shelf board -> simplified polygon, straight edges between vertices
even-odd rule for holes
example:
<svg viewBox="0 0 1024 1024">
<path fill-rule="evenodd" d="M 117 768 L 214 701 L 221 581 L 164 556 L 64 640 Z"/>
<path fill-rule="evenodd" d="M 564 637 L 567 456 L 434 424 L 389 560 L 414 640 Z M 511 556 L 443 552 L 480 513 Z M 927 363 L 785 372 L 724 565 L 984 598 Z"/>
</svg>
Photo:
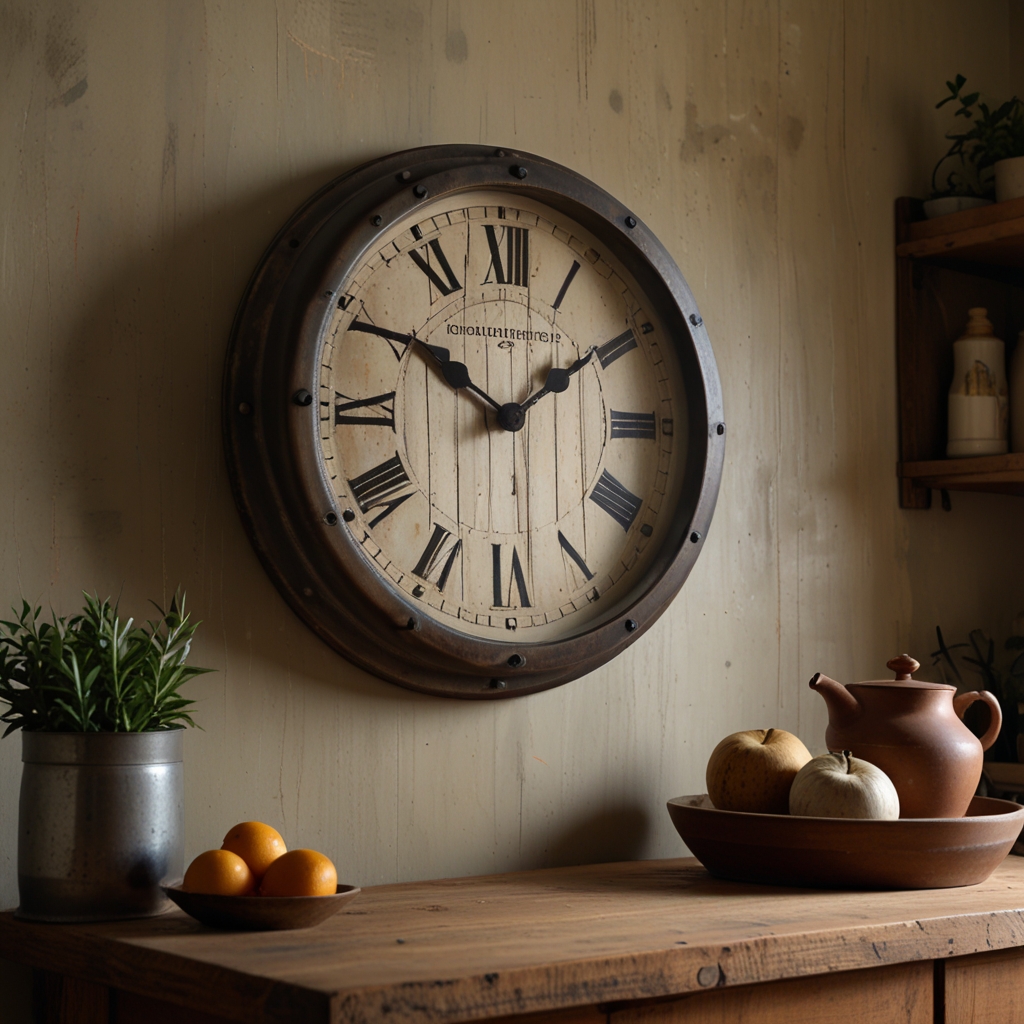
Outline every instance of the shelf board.
<svg viewBox="0 0 1024 1024">
<path fill-rule="evenodd" d="M 897 256 L 924 259 L 952 258 L 962 262 L 1019 269 L 1024 263 L 1024 197 L 923 221 L 916 221 L 906 225 L 906 233 L 897 246 Z"/>
<path fill-rule="evenodd" d="M 903 479 L 912 481 L 915 486 L 936 489 L 986 492 L 1024 495 L 1024 453 L 1012 453 L 1004 455 L 954 459 L 948 459 L 902 463 L 898 465 L 898 475 Z"/>
</svg>

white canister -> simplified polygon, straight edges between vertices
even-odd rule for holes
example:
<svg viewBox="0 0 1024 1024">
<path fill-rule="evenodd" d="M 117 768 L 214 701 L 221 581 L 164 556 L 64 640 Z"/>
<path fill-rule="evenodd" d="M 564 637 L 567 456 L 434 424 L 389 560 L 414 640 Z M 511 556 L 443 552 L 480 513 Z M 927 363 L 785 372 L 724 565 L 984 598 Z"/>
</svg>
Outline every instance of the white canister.
<svg viewBox="0 0 1024 1024">
<path fill-rule="evenodd" d="M 964 335 L 954 343 L 954 373 L 949 392 L 947 456 L 951 458 L 1003 454 L 1008 450 L 1008 403 L 1004 343 L 992 334 L 993 327 L 983 307 L 969 309 L 969 320 Z"/>
<path fill-rule="evenodd" d="M 1024 156 L 1008 158 L 997 161 L 994 165 L 996 200 L 1002 202 L 1024 196 Z"/>
<path fill-rule="evenodd" d="M 1010 434 L 1011 450 L 1015 452 L 1024 452 L 1024 331 L 1020 331 L 1011 361 L 1011 368 L 1009 385 L 1011 429 Z"/>
</svg>

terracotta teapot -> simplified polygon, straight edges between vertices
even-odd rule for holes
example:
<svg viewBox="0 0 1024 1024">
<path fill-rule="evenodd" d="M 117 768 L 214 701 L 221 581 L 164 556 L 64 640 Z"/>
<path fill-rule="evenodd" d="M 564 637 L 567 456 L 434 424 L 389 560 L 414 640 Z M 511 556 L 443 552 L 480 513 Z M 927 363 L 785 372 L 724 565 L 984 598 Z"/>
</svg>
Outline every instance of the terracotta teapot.
<svg viewBox="0 0 1024 1024">
<path fill-rule="evenodd" d="M 847 750 L 882 769 L 890 778 L 899 794 L 901 818 L 963 817 L 981 777 L 984 750 L 990 747 L 999 734 L 1003 717 L 996 697 L 989 691 L 975 691 L 955 696 L 955 686 L 914 680 L 910 677 L 921 665 L 906 654 L 890 660 L 886 665 L 897 674 L 895 680 L 866 681 L 844 685 L 819 673 L 810 680 L 810 687 L 820 693 L 828 704 L 829 720 L 825 739 L 829 750 Z M 961 721 L 966 708 L 979 699 L 990 707 L 991 721 L 980 742 Z"/>
</svg>

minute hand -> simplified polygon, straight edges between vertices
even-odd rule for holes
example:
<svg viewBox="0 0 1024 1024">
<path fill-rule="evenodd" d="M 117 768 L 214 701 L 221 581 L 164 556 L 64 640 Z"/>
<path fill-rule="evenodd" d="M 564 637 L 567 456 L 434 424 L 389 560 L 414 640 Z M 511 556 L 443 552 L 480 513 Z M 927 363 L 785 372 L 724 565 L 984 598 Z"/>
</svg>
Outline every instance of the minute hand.
<svg viewBox="0 0 1024 1024">
<path fill-rule="evenodd" d="M 485 392 L 472 382 L 465 364 L 451 359 L 449 351 L 442 347 L 429 344 L 418 338 L 413 338 L 427 350 L 437 363 L 446 382 L 455 390 L 465 388 L 475 394 L 497 411 L 501 406 Z"/>
<path fill-rule="evenodd" d="M 579 358 L 566 369 L 554 367 L 548 372 L 544 386 L 524 401 L 521 407 L 523 413 L 527 410 L 541 398 L 548 393 L 558 393 L 566 391 L 571 377 L 586 365 L 597 348 L 593 346 L 585 355 Z"/>
</svg>

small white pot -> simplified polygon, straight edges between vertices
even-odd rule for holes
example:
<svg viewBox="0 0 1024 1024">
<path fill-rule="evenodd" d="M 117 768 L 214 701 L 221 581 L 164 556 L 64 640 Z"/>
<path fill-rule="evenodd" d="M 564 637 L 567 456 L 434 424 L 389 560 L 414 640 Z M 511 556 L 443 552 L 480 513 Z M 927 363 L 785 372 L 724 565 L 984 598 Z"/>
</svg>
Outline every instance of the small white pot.
<svg viewBox="0 0 1024 1024">
<path fill-rule="evenodd" d="M 996 197 L 998 202 L 1024 197 L 1024 156 L 999 160 L 994 164 Z"/>
</svg>

